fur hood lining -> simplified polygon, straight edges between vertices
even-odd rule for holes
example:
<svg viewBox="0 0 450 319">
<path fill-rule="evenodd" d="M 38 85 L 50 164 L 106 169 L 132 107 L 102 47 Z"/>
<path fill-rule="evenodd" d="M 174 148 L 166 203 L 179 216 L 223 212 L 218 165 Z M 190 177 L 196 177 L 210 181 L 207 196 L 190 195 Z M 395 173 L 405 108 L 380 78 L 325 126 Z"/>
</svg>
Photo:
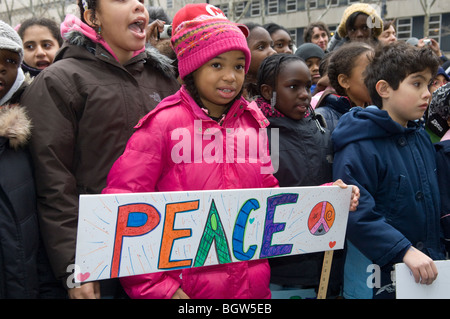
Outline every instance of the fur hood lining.
<svg viewBox="0 0 450 319">
<path fill-rule="evenodd" d="M 16 149 L 27 144 L 31 134 L 31 121 L 26 113 L 25 109 L 17 105 L 7 105 L 0 107 L 0 136 L 5 137 L 9 139 L 9 143 L 12 148 Z"/>
</svg>

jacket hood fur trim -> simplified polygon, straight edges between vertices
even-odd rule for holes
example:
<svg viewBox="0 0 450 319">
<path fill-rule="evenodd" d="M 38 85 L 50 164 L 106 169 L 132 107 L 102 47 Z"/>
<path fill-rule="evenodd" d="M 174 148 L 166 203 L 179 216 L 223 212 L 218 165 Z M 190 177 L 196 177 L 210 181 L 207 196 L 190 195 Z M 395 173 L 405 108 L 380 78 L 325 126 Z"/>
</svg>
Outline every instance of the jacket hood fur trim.
<svg viewBox="0 0 450 319">
<path fill-rule="evenodd" d="M 8 138 L 10 146 L 14 149 L 18 149 L 18 148 L 26 145 L 31 135 L 31 121 L 26 113 L 25 109 L 17 105 L 5 105 L 0 108 L 0 136 Z"/>
</svg>

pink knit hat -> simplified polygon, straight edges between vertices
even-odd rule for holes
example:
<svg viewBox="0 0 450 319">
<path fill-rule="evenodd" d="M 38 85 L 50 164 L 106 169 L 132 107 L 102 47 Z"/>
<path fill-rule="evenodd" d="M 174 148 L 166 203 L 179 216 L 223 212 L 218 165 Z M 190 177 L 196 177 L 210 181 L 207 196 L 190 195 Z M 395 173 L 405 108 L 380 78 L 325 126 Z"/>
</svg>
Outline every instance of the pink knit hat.
<svg viewBox="0 0 450 319">
<path fill-rule="evenodd" d="M 171 39 L 172 46 L 177 56 L 178 62 L 178 69 L 181 79 L 199 68 L 207 62 L 223 53 L 235 50 L 239 50 L 243 52 L 246 60 L 245 65 L 245 71 L 247 74 L 250 64 L 251 54 L 247 44 L 246 37 L 238 25 L 226 19 L 205 15 L 201 15 L 192 20 L 183 22 L 178 27 L 174 32 Z"/>
<path fill-rule="evenodd" d="M 172 24 L 173 30 L 176 30 L 179 25 L 183 22 L 191 20 L 199 16 L 204 15 L 208 15 L 216 17 L 223 17 L 221 18 L 226 19 L 225 15 L 221 9 L 211 4 L 205 3 L 193 3 L 185 5 L 182 9 L 177 11 L 172 20 Z"/>
</svg>

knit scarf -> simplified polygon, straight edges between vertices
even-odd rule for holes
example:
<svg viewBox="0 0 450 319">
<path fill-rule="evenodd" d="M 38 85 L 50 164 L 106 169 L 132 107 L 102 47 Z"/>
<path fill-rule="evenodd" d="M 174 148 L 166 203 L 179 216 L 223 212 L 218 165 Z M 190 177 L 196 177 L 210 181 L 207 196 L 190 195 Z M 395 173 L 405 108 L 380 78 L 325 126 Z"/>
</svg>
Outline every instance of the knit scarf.
<svg viewBox="0 0 450 319">
<path fill-rule="evenodd" d="M 272 117 L 277 117 L 275 118 L 281 117 L 285 117 L 285 115 L 280 112 L 275 108 L 272 108 L 272 107 L 269 102 L 262 97 L 261 96 L 256 99 L 256 103 L 263 113 L 267 118 Z"/>
<path fill-rule="evenodd" d="M 272 108 L 271 104 L 261 97 L 258 97 L 255 101 L 258 106 L 263 113 L 266 118 L 281 118 L 286 117 L 285 115 L 280 112 L 275 108 Z M 313 110 L 310 106 L 309 109 L 306 113 L 304 117 L 305 118 L 311 116 L 317 127 L 321 133 L 325 133 L 325 131 Z"/>
<path fill-rule="evenodd" d="M 271 118 L 269 117 L 276 118 L 285 117 L 285 115 L 280 112 L 275 108 L 272 108 L 272 107 L 269 102 L 262 97 L 260 95 L 255 101 L 260 109 L 267 118 Z M 310 115 L 310 111 L 307 111 L 304 117 L 306 118 Z"/>
</svg>

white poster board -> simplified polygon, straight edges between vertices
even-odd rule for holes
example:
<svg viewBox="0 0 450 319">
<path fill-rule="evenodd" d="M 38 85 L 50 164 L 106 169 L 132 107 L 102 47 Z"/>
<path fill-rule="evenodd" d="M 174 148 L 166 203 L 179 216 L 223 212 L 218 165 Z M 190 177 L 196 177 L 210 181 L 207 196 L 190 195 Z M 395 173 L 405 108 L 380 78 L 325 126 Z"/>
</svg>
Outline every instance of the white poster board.
<svg viewBox="0 0 450 319">
<path fill-rule="evenodd" d="M 406 264 L 402 263 L 395 265 L 396 291 L 396 299 L 450 299 L 450 263 L 449 259 L 444 261 L 434 261 L 438 270 L 438 278 L 430 285 L 426 285 L 415 282 L 412 272 Z"/>
<path fill-rule="evenodd" d="M 193 267 L 316 252 L 343 248 L 352 188 L 342 189 L 335 186 L 256 189 L 176 192 L 91 195 L 81 195 L 80 202 L 76 253 L 75 282 L 81 282 Z"/>
</svg>

